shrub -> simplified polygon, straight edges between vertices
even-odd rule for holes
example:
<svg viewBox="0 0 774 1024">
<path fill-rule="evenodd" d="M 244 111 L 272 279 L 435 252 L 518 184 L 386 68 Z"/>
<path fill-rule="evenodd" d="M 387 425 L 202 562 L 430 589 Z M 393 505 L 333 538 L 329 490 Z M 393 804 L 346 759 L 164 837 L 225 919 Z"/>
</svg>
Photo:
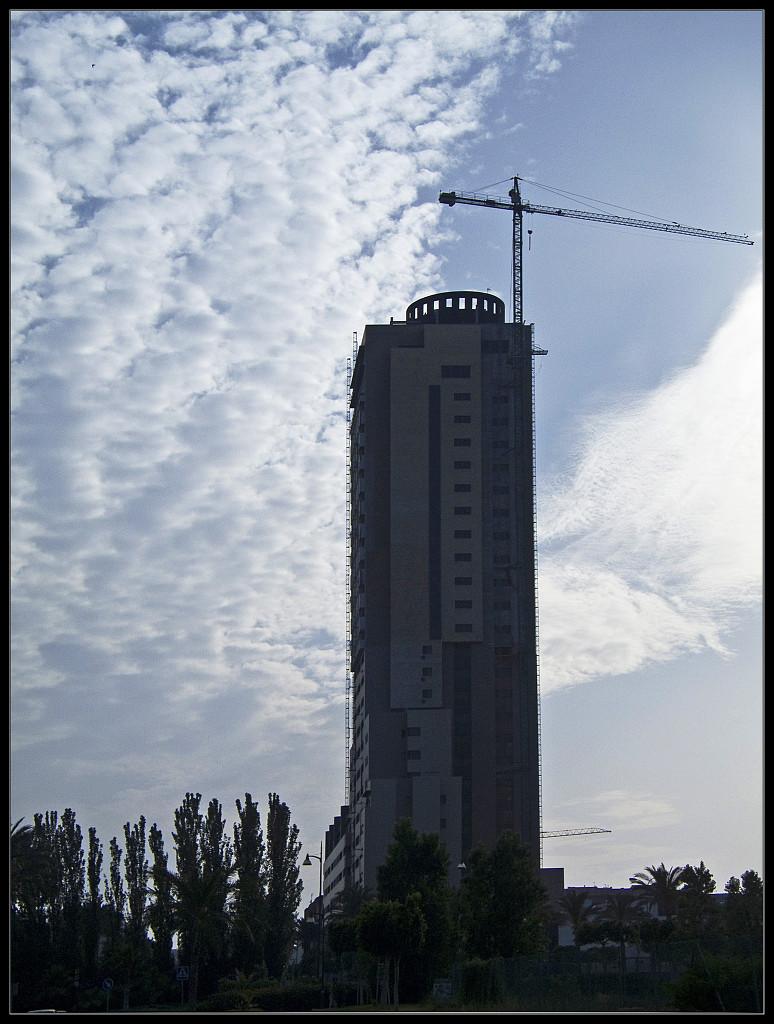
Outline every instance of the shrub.
<svg viewBox="0 0 774 1024">
<path fill-rule="evenodd" d="M 762 973 L 762 962 L 760 958 L 723 957 L 707 955 L 702 964 L 691 968 L 684 973 L 672 987 L 675 1008 L 682 1011 L 717 1012 L 760 1012 L 760 996 Z"/>
<path fill-rule="evenodd" d="M 461 996 L 464 1003 L 488 1003 L 497 1002 L 501 995 L 501 985 L 498 969 L 498 962 L 494 960 L 472 959 L 462 964 L 461 979 Z"/>
<path fill-rule="evenodd" d="M 319 982 L 304 982 L 300 981 L 286 986 L 263 987 L 254 991 L 251 1004 L 253 1008 L 269 1011 L 308 1010 L 320 1008 L 321 994 Z"/>
<path fill-rule="evenodd" d="M 197 1011 L 206 1012 L 218 1012 L 250 1009 L 251 1003 L 250 997 L 241 991 L 221 991 L 197 1002 Z"/>
</svg>

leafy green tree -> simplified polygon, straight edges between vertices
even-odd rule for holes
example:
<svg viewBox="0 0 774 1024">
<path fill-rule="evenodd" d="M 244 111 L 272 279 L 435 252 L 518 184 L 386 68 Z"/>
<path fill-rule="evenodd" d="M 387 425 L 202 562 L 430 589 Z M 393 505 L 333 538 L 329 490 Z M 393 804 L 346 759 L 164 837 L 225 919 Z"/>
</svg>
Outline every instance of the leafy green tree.
<svg viewBox="0 0 774 1024">
<path fill-rule="evenodd" d="M 234 824 L 234 842 L 236 877 L 234 892 L 234 945 L 236 961 L 242 973 L 249 977 L 254 971 L 261 971 L 264 965 L 264 950 L 267 920 L 267 876 L 265 859 L 266 851 L 257 802 L 253 801 L 250 793 L 245 793 L 244 806 L 238 798 L 236 804 L 238 819 Z"/>
<path fill-rule="evenodd" d="M 137 824 L 131 827 L 128 821 L 124 826 L 124 832 L 126 845 L 125 872 L 127 887 L 127 930 L 129 939 L 134 946 L 141 946 L 144 940 L 147 922 L 146 909 L 148 890 L 147 884 L 149 871 L 146 850 L 145 818 L 141 815 Z"/>
<path fill-rule="evenodd" d="M 529 851 L 512 832 L 504 832 L 491 850 L 478 846 L 468 857 L 467 869 L 460 887 L 460 920 L 466 951 L 469 956 L 484 959 L 534 954 L 542 949 L 545 943 L 543 920 L 546 908 L 545 890 L 536 875 Z"/>
<path fill-rule="evenodd" d="M 345 918 L 353 919 L 357 917 L 363 905 L 374 897 L 368 888 L 355 884 L 346 884 L 333 900 L 332 909 L 334 915 L 340 915 Z"/>
<path fill-rule="evenodd" d="M 295 934 L 295 915 L 301 900 L 302 884 L 299 875 L 298 857 L 301 845 L 298 839 L 299 830 L 295 824 L 291 824 L 289 807 L 274 793 L 269 793 L 266 835 L 267 865 L 267 927 L 264 953 L 266 967 L 271 978 L 280 978 L 287 963 Z"/>
<path fill-rule="evenodd" d="M 153 955 L 156 968 L 165 975 L 172 966 L 172 943 L 174 928 L 174 910 L 168 861 L 168 856 L 164 848 L 164 842 L 162 834 L 155 822 L 151 827 L 148 838 L 149 846 L 153 859 L 151 870 L 152 890 L 148 917 L 149 925 L 154 937 Z"/>
<path fill-rule="evenodd" d="M 369 902 L 364 905 L 357 919 L 358 942 L 363 950 L 380 960 L 383 966 L 384 988 L 387 1003 L 399 1007 L 400 964 L 402 956 L 416 956 L 424 944 L 427 933 L 427 924 L 422 911 L 422 898 L 418 892 L 411 892 L 405 902 L 394 900 Z"/>
<path fill-rule="evenodd" d="M 32 825 L 22 825 L 23 817 L 11 826 L 10 837 L 11 907 L 34 906 L 39 902 L 38 896 L 44 885 L 44 875 L 48 868 L 48 861 L 36 843 Z"/>
<path fill-rule="evenodd" d="M 122 939 L 125 921 L 126 903 L 126 895 L 124 887 L 121 863 L 123 852 L 118 843 L 117 838 L 113 837 L 109 843 L 110 857 L 109 876 L 105 876 L 105 898 L 108 910 L 109 934 L 109 943 L 111 952 Z"/>
<path fill-rule="evenodd" d="M 730 935 L 739 937 L 746 936 L 757 940 L 760 936 L 763 911 L 763 882 L 756 871 L 750 869 L 742 874 L 741 879 L 732 876 L 724 887 L 727 894 L 724 917 L 726 930 Z"/>
<path fill-rule="evenodd" d="M 437 834 L 420 834 L 412 825 L 409 819 L 402 819 L 395 824 L 393 839 L 384 862 L 379 868 L 377 874 L 378 895 L 380 900 L 405 902 L 412 893 L 416 892 L 423 896 L 436 894 L 446 888 L 448 868 L 448 855 Z"/>
<path fill-rule="evenodd" d="M 421 908 L 427 927 L 427 935 L 421 951 L 406 965 L 405 980 L 412 996 L 418 998 L 425 994 L 432 980 L 448 962 L 453 951 L 452 902 L 448 882 L 448 854 L 437 834 L 421 834 L 414 828 L 408 818 L 397 821 L 385 861 L 377 871 L 377 889 L 379 901 L 396 901 L 405 905 L 414 892 L 421 898 Z"/>
<path fill-rule="evenodd" d="M 100 886 L 103 857 L 102 845 L 99 841 L 94 827 L 89 827 L 88 832 L 89 839 L 86 870 L 88 894 L 84 910 L 84 966 L 86 983 L 94 983 L 96 979 L 97 960 L 102 912 L 102 901 Z"/>
<path fill-rule="evenodd" d="M 637 887 L 647 891 L 648 902 L 657 909 L 658 914 L 670 919 L 675 915 L 679 901 L 679 888 L 682 882 L 684 869 L 680 867 L 674 867 L 666 868 L 663 862 L 657 866 L 652 865 L 637 873 L 629 879 L 633 887 Z"/>
<path fill-rule="evenodd" d="M 18 998 L 14 998 L 13 1010 L 40 987 L 40 976 L 46 974 L 51 964 L 52 950 L 48 916 L 48 896 L 51 886 L 52 860 L 47 847 L 42 846 L 34 825 L 21 825 L 22 818 L 11 827 L 10 841 L 11 867 L 11 980 Z"/>
<path fill-rule="evenodd" d="M 711 894 L 715 891 L 716 883 L 711 873 L 702 860 L 698 866 L 685 865 L 681 877 L 682 887 L 679 891 L 679 897 L 677 911 L 677 923 L 679 931 L 688 936 L 697 937 L 705 933 L 711 926 L 715 915 Z"/>
<path fill-rule="evenodd" d="M 215 799 L 210 802 L 206 819 L 200 812 L 201 794 L 187 793 L 182 803 L 175 811 L 175 830 L 173 834 L 176 852 L 177 873 L 168 873 L 167 879 L 174 902 L 174 922 L 179 933 L 183 959 L 190 968 L 189 997 L 195 1007 L 198 996 L 201 966 L 222 953 L 230 922 L 229 899 L 233 866 L 230 844 L 224 838 L 225 825 L 223 821 L 220 804 Z"/>
<path fill-rule="evenodd" d="M 80 962 L 81 924 L 81 914 L 84 901 L 85 877 L 85 861 L 82 845 L 82 834 L 73 809 L 65 808 L 55 832 L 55 846 L 58 862 L 59 876 L 61 881 L 60 892 L 61 932 L 58 953 L 61 964 L 69 969 L 76 970 Z"/>
<path fill-rule="evenodd" d="M 149 870 L 146 852 L 145 818 L 141 815 L 139 821 L 132 827 L 128 821 L 124 826 L 126 848 L 124 868 L 127 889 L 126 902 L 126 918 L 120 960 L 125 1010 L 129 1008 L 130 994 L 138 979 L 146 976 L 148 955 L 146 931 L 148 921 L 146 909 L 148 890 L 147 885 Z"/>
<path fill-rule="evenodd" d="M 45 867 L 40 876 L 41 887 L 36 896 L 37 910 L 46 921 L 51 934 L 52 940 L 58 929 L 61 883 L 55 837 L 58 820 L 57 811 L 48 811 L 44 814 L 36 813 L 33 817 L 33 843 L 38 855 Z"/>
<path fill-rule="evenodd" d="M 358 938 L 357 919 L 343 916 L 334 916 L 330 921 L 327 928 L 327 945 L 332 954 L 339 958 L 346 953 L 355 953 L 358 947 Z"/>
</svg>

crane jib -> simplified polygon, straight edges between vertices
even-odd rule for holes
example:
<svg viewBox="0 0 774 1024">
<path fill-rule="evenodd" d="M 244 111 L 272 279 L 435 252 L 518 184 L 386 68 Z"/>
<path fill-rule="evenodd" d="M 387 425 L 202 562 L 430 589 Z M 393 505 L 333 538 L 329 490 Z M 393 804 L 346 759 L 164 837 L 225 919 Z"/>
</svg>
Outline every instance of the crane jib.
<svg viewBox="0 0 774 1024">
<path fill-rule="evenodd" d="M 549 207 L 524 202 L 515 203 L 511 200 L 474 193 L 441 192 L 439 196 L 439 202 L 452 206 L 458 203 L 508 210 L 518 214 L 525 213 L 545 214 L 584 220 L 618 226 L 633 227 L 689 236 L 706 238 L 750 245 L 755 243 L 746 236 L 691 227 L 673 222 L 652 221 L 580 210 Z"/>
</svg>

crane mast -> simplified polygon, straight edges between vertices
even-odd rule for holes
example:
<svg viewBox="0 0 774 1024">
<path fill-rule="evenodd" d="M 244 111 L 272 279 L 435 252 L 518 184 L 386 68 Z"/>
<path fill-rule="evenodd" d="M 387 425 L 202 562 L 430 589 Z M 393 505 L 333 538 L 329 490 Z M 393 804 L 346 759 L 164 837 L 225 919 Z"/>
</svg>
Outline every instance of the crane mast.
<svg viewBox="0 0 774 1024">
<path fill-rule="evenodd" d="M 692 227 L 675 222 L 641 219 L 589 211 L 546 206 L 522 201 L 518 176 L 513 176 L 513 185 L 506 198 L 482 194 L 450 191 L 439 193 L 439 202 L 451 206 L 456 203 L 512 211 L 512 305 L 513 337 L 512 358 L 515 357 L 517 337 L 523 324 L 522 254 L 523 250 L 523 213 L 551 215 L 613 225 L 653 230 L 665 233 L 685 235 L 749 245 L 755 244 L 747 236 Z M 542 864 L 542 845 L 543 839 L 605 833 L 611 830 L 595 827 L 587 828 L 540 831 L 540 860 Z M 531 356 L 546 354 L 545 350 L 537 348 L 531 346 Z M 538 747 L 540 747 L 540 717 L 538 688 Z M 534 359 L 532 365 L 532 394 L 534 418 Z M 533 431 L 533 481 L 535 470 L 534 437 Z M 537 550 L 535 537 L 535 570 L 537 578 Z M 538 752 L 538 770 L 540 778 L 540 753 Z M 533 515 L 535 514 L 533 488 Z"/>
<path fill-rule="evenodd" d="M 512 235 L 513 266 L 512 279 L 513 323 L 523 324 L 522 285 L 522 227 L 523 213 L 533 213 L 564 217 L 621 226 L 639 228 L 750 245 L 755 244 L 747 236 L 692 227 L 675 222 L 641 219 L 587 211 L 546 206 L 522 201 L 518 176 L 514 176 L 512 189 L 508 193 L 509 199 L 476 193 L 454 192 L 440 192 L 439 202 L 451 206 L 457 203 L 512 211 L 513 220 Z"/>
</svg>

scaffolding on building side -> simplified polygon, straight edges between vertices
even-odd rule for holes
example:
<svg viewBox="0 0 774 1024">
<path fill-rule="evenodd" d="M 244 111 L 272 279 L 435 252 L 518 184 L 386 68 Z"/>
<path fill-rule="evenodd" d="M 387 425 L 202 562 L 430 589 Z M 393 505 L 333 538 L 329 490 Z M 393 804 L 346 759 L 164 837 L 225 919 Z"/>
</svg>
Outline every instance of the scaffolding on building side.
<svg viewBox="0 0 774 1024">
<path fill-rule="evenodd" d="M 350 803 L 352 717 L 352 686 L 351 663 L 352 646 L 351 577 L 352 512 L 351 453 L 351 428 L 352 422 L 351 397 L 353 369 L 358 347 L 357 332 L 353 332 L 352 355 L 346 359 L 346 387 L 345 392 L 346 412 L 345 419 L 346 441 L 346 507 L 345 530 L 345 592 L 346 614 L 345 645 L 345 797 L 345 805 Z"/>
</svg>

